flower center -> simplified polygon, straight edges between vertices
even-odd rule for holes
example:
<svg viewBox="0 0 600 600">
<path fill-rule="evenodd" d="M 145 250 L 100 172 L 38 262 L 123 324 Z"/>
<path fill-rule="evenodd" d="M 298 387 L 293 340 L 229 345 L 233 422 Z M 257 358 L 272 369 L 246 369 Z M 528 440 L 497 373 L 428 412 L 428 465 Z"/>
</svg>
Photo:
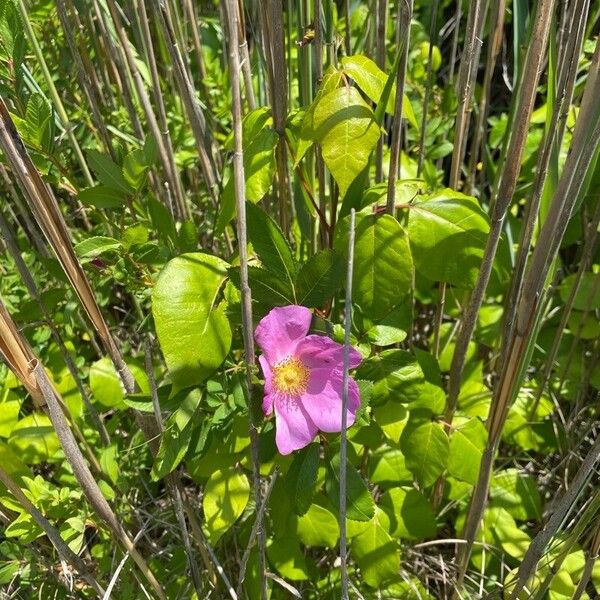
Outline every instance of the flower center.
<svg viewBox="0 0 600 600">
<path fill-rule="evenodd" d="M 284 360 L 275 365 L 273 369 L 273 384 L 277 391 L 284 394 L 297 396 L 305 392 L 307 388 L 309 376 L 309 369 L 301 361 L 296 358 L 291 357 Z"/>
</svg>

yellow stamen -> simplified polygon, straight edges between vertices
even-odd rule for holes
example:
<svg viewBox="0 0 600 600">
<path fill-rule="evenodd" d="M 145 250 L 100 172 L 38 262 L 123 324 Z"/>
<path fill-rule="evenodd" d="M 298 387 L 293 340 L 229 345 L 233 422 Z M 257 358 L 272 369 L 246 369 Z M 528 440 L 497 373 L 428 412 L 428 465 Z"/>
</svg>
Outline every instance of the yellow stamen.
<svg viewBox="0 0 600 600">
<path fill-rule="evenodd" d="M 299 360 L 293 357 L 283 360 L 273 367 L 273 384 L 277 391 L 284 394 L 296 396 L 304 393 L 307 389 L 309 377 L 309 369 Z"/>
</svg>

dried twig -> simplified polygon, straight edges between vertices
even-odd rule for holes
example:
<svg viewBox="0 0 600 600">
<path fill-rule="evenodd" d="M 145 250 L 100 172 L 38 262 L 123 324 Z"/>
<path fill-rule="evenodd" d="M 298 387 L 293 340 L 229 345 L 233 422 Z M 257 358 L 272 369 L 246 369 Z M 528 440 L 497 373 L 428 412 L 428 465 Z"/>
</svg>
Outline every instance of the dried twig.
<svg viewBox="0 0 600 600">
<path fill-rule="evenodd" d="M 393 214 L 395 205 L 396 183 L 400 173 L 401 148 L 402 140 L 402 110 L 406 72 L 410 38 L 410 26 L 413 8 L 413 0 L 398 0 L 398 8 L 396 38 L 397 43 L 402 52 L 396 78 L 396 92 L 393 121 L 391 129 L 391 145 L 387 193 L 386 210 L 388 214 Z"/>
<path fill-rule="evenodd" d="M 242 135 L 242 103 L 240 85 L 237 0 L 228 0 L 226 5 L 229 39 L 229 73 L 232 90 L 232 103 L 234 142 L 233 171 L 237 218 L 237 233 L 239 249 L 241 302 L 243 327 L 243 337 L 246 367 L 246 378 L 247 396 L 249 408 L 253 486 L 257 511 L 262 503 L 261 485 L 258 452 L 258 432 L 252 409 L 252 378 L 255 367 L 255 357 L 253 333 L 251 289 L 248 280 L 247 230 L 245 195 L 244 153 Z M 259 574 L 262 600 L 267 599 L 265 544 L 265 535 L 262 525 L 262 517 L 257 513 L 256 518 L 258 524 Z"/>
<path fill-rule="evenodd" d="M 351 208 L 348 237 L 348 252 L 345 301 L 344 310 L 344 340 L 343 363 L 343 382 L 339 469 L 339 516 L 340 538 L 341 586 L 341 600 L 348 600 L 347 546 L 346 531 L 346 482 L 347 442 L 347 413 L 349 386 L 350 339 L 352 320 L 352 287 L 355 232 L 355 210 Z"/>
<path fill-rule="evenodd" d="M 6 470 L 0 465 L 0 480 L 13 495 L 19 503 L 41 528 L 56 549 L 61 559 L 75 568 L 84 580 L 100 595 L 104 595 L 104 590 L 94 577 L 90 572 L 81 558 L 71 550 L 61 537 L 60 533 L 42 514 L 30 501 Z"/>
</svg>

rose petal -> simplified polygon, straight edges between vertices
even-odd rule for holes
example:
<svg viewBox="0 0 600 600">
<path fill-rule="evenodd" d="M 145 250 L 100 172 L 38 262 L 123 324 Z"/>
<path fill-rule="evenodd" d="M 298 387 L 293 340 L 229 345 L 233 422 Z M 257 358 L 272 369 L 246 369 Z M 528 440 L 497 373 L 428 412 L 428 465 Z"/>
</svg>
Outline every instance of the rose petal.
<svg viewBox="0 0 600 600">
<path fill-rule="evenodd" d="M 266 394 L 270 394 L 272 387 L 271 388 L 272 375 L 271 368 L 267 360 L 264 355 L 260 355 L 258 358 L 265 381 L 264 390 Z"/>
<path fill-rule="evenodd" d="M 316 370 L 312 372 L 307 391 L 301 397 L 301 403 L 315 425 L 320 430 L 326 432 L 341 432 L 342 406 L 342 395 L 343 385 L 342 372 L 337 370 L 324 377 L 324 370 Z M 347 427 L 353 425 L 360 402 L 360 396 L 358 386 L 353 379 L 349 377 L 347 416 Z"/>
<path fill-rule="evenodd" d="M 309 416 L 298 399 L 279 395 L 275 397 L 274 405 L 276 420 L 276 444 L 279 452 L 283 455 L 287 455 L 293 451 L 304 447 L 311 443 L 317 433 L 318 429 Z"/>
<path fill-rule="evenodd" d="M 271 310 L 258 324 L 255 331 L 255 338 L 269 363 L 272 365 L 294 354 L 297 344 L 308 332 L 312 318 L 312 314 L 308 308 L 296 305 L 277 307 Z"/>
<path fill-rule="evenodd" d="M 273 394 L 267 394 L 266 392 L 262 402 L 262 409 L 265 416 L 270 416 L 273 412 L 274 403 L 275 395 Z"/>
<path fill-rule="evenodd" d="M 296 355 L 310 370 L 324 368 L 329 370 L 334 369 L 343 369 L 343 362 L 344 346 L 325 336 L 319 335 L 308 335 L 298 343 L 296 350 Z M 360 354 L 354 347 L 350 346 L 349 351 L 349 368 L 357 368 L 363 359 Z"/>
</svg>

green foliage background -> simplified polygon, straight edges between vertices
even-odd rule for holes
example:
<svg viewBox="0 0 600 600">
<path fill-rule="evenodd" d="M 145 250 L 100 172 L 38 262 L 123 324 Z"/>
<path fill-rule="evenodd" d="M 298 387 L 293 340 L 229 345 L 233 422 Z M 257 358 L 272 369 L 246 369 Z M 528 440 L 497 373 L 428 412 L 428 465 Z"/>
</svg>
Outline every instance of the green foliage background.
<svg viewBox="0 0 600 600">
<path fill-rule="evenodd" d="M 498 16 L 489 3 L 415 1 L 409 29 L 397 25 L 403 2 L 242 2 L 249 71 L 240 68 L 244 101 L 242 129 L 249 264 L 240 264 L 233 166 L 235 114 L 227 53 L 233 41 L 225 26 L 228 3 L 170 3 L 171 32 L 164 24 L 158 3 L 148 3 L 148 39 L 139 2 L 0 0 L 0 92 L 23 147 L 54 195 L 71 243 L 114 342 L 137 384 L 129 394 L 79 300 L 80 290 L 65 274 L 55 244 L 41 234 L 49 228 L 15 174 L 4 144 L 0 169 L 0 299 L 51 379 L 99 488 L 129 533 L 142 532 L 136 544 L 167 598 L 227 598 L 235 588 L 243 598 L 260 598 L 263 583 L 269 598 L 340 598 L 339 472 L 346 471 L 350 598 L 510 597 L 519 567 L 598 437 L 600 257 L 595 240 L 598 228 L 598 151 L 585 165 L 581 189 L 545 282 L 502 428 L 485 508 L 462 583 L 457 555 L 486 448 L 494 394 L 500 387 L 507 329 L 515 315 L 509 293 L 524 277 L 516 269 L 526 223 L 535 223 L 531 248 L 535 248 L 566 167 L 586 84 L 598 70 L 597 42 L 600 8 L 583 1 L 584 12 L 554 6 L 543 68 L 491 275 L 466 353 L 455 411 L 447 397 L 459 326 L 481 273 L 509 141 L 515 134 L 517 97 L 538 3 L 512 0 Z M 241 276 L 247 266 L 254 326 L 272 307 L 298 304 L 314 309 L 313 330 L 342 342 L 351 209 L 356 211 L 351 341 L 365 359 L 355 373 L 363 400 L 356 424 L 348 432 L 348 465 L 340 465 L 340 434 L 325 434 L 289 457 L 276 453 L 273 421 L 261 415 L 262 379 L 255 369 L 250 393 L 245 379 Z M 140 569 L 125 553 L 85 496 L 50 419 L 10 367 L 10 331 L 0 330 L 0 466 L 105 588 L 114 576 L 113 599 L 154 597 Z M 57 552 L 28 509 L 0 483 L 0 596 L 5 597 L 92 598 L 98 594 Z M 598 473 L 592 470 L 528 576 L 520 598 L 593 598 L 600 594 Z M 458 116 L 466 88 L 460 88 L 459 70 L 471 60 L 475 75 L 465 156 L 456 149 Z M 467 14 L 475 3 L 485 8 L 480 57 L 467 54 Z M 554 140 L 561 81 L 572 75 L 573 93 L 561 114 L 565 135 Z M 573 63 L 561 66 L 570 23 L 582 38 Z M 402 132 L 398 177 L 389 181 L 394 125 Z M 191 91 L 180 86 L 169 35 L 175 36 Z M 263 573 L 253 525 L 258 513 L 265 536 L 266 566 Z M 140 416 L 163 424 L 155 439 L 148 440 L 140 428 Z M 503 44 L 496 63 L 485 63 L 496 32 Z M 254 463 L 267 508 L 256 507 Z M 537 161 L 550 138 L 550 157 L 542 175 Z M 403 72 L 402 47 L 407 65 L 402 97 L 395 101 Z M 536 189 L 541 200 L 532 217 L 527 210 Z M 458 155 L 459 182 L 449 172 Z M 277 13 L 282 19 L 282 39 L 276 39 Z M 201 577 L 193 582 L 189 561 L 196 565 Z M 198 108 L 203 119 L 195 122 L 189 103 Z M 159 139 L 153 134 L 150 113 L 158 123 Z M 186 516 L 177 514 L 179 492 Z M 392 187 L 396 201 L 386 211 Z"/>
</svg>

